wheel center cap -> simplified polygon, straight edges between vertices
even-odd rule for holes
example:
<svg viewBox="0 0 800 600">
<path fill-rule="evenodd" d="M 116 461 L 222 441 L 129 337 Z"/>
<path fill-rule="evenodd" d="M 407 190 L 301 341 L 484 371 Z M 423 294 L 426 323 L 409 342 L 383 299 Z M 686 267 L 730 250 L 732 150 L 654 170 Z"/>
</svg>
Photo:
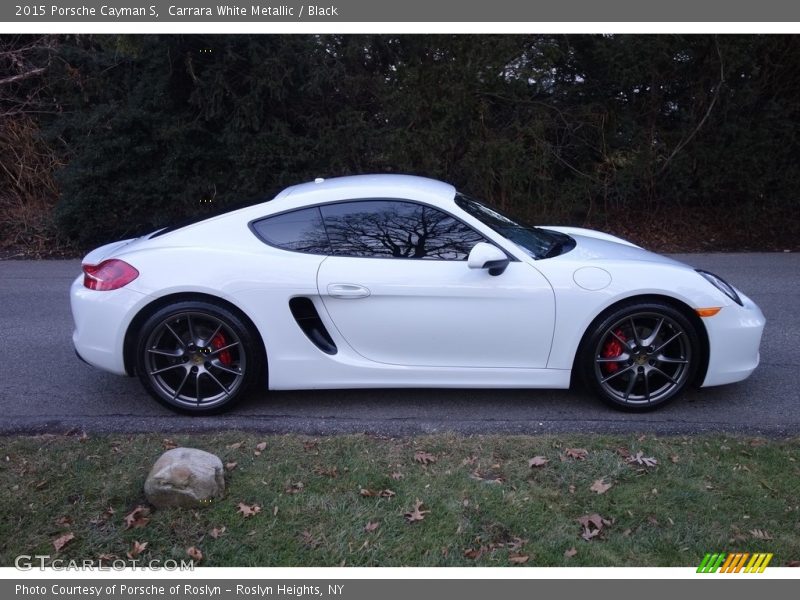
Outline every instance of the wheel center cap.
<svg viewBox="0 0 800 600">
<path fill-rule="evenodd" d="M 193 363 L 198 365 L 203 363 L 205 361 L 204 360 L 203 356 L 199 354 L 196 354 L 192 356 L 191 360 Z"/>
</svg>

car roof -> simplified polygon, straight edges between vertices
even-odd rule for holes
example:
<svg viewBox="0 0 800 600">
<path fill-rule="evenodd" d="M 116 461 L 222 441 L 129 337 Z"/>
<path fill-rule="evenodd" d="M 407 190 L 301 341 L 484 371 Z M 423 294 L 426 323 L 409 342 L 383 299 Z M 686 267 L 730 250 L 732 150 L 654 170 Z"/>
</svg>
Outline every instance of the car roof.
<svg viewBox="0 0 800 600">
<path fill-rule="evenodd" d="M 291 186 L 285 189 L 276 196 L 273 202 L 297 204 L 307 201 L 317 201 L 368 198 L 403 198 L 442 202 L 452 200 L 455 194 L 455 188 L 449 184 L 429 178 L 409 175 L 388 174 L 347 176 L 327 179 L 318 178 L 314 181 Z"/>
</svg>

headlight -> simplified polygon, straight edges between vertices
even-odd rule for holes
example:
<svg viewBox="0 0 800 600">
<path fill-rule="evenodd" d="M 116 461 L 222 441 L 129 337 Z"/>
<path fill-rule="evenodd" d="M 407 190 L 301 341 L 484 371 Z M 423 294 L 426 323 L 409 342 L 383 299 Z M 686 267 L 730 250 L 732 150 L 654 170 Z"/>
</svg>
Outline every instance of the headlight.
<svg viewBox="0 0 800 600">
<path fill-rule="evenodd" d="M 733 287 L 720 277 L 712 273 L 699 269 L 695 270 L 708 281 L 732 300 L 743 307 L 743 303 L 736 291 Z"/>
</svg>

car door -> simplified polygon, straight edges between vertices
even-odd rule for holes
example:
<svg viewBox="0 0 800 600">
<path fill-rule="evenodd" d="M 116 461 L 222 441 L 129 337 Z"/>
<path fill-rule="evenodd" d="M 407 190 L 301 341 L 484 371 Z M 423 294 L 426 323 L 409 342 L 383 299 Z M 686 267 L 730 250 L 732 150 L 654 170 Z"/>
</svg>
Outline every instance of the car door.
<svg viewBox="0 0 800 600">
<path fill-rule="evenodd" d="M 360 356 L 382 363 L 423 367 L 496 367 L 545 368 L 552 341 L 555 308 L 553 290 L 543 276 L 529 264 L 513 260 L 501 275 L 493 276 L 483 269 L 470 269 L 465 262 L 470 249 L 484 237 L 458 219 L 433 207 L 408 201 L 380 199 L 345 202 L 320 207 L 333 254 L 321 263 L 317 277 L 318 292 L 338 332 Z"/>
</svg>

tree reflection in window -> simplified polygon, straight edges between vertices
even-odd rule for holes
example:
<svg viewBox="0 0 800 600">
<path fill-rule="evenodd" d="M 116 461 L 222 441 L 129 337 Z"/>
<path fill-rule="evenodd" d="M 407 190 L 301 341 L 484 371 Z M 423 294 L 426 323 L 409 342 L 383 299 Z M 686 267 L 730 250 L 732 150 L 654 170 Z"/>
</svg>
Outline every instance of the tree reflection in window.
<svg viewBox="0 0 800 600">
<path fill-rule="evenodd" d="M 342 256 L 456 260 L 465 260 L 474 244 L 485 240 L 480 234 L 448 214 L 428 206 L 409 202 L 383 201 L 363 201 L 334 204 L 321 207 L 325 227 L 333 254 Z"/>
</svg>

